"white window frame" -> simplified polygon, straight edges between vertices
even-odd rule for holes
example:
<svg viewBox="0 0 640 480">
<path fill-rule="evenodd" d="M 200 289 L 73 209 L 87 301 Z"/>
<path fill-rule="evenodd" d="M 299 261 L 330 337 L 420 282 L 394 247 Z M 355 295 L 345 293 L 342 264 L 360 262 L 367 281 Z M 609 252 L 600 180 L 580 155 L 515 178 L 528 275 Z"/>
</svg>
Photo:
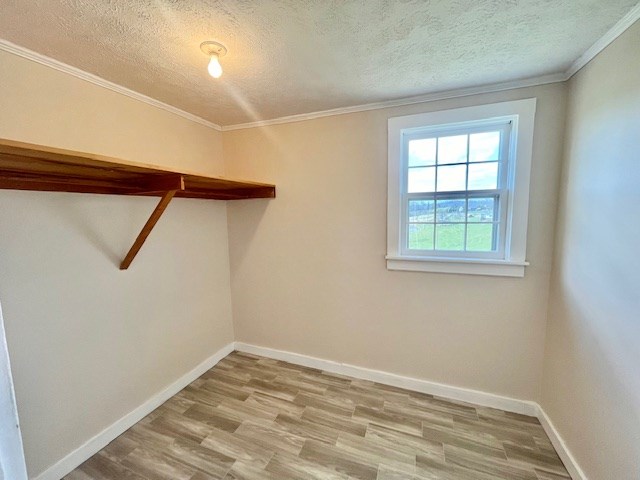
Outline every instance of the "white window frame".
<svg viewBox="0 0 640 480">
<path fill-rule="evenodd" d="M 523 277 L 526 265 L 526 244 L 529 202 L 529 190 L 532 155 L 536 98 L 527 99 L 389 118 L 388 123 L 388 156 L 387 269 L 398 270 Z M 508 149 L 508 157 L 505 163 L 501 162 L 502 188 L 500 194 L 505 196 L 506 201 L 500 203 L 507 208 L 500 208 L 501 248 L 493 252 L 455 252 L 410 250 L 406 249 L 406 227 L 408 222 L 407 201 L 413 194 L 408 194 L 406 186 L 407 171 L 405 145 L 412 136 L 422 136 L 440 131 L 452 132 L 459 127 L 463 130 L 480 129 L 499 124 L 510 125 L 509 137 L 503 143 L 503 147 Z M 506 152 L 502 151 L 501 159 Z"/>
</svg>

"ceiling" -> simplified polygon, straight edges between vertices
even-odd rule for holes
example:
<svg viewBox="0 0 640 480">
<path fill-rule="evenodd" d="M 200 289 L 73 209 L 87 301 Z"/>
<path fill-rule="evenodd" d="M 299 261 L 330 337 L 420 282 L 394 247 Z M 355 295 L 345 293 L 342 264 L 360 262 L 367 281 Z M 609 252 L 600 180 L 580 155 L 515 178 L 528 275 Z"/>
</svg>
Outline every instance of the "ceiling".
<svg viewBox="0 0 640 480">
<path fill-rule="evenodd" d="M 382 101 L 448 90 L 527 78 L 564 71 L 632 8 L 638 0 L 261 0 L 253 1 L 189 0 L 0 0 L 0 37 L 223 126 Z M 198 47 L 203 40 L 219 40 L 230 50 L 221 61 L 225 75 L 214 81 L 206 72 L 207 59 Z"/>
</svg>

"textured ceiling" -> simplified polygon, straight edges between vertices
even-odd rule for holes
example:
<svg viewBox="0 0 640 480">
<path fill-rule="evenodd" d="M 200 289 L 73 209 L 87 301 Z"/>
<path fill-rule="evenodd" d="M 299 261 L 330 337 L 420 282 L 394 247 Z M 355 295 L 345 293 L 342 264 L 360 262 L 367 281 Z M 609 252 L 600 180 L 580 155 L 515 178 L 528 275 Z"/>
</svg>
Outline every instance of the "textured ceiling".
<svg viewBox="0 0 640 480">
<path fill-rule="evenodd" d="M 281 0 L 264 1 L 165 0 L 0 0 L 0 37 L 217 123 L 227 125 L 380 101 L 446 90 L 507 81 L 563 71 L 638 2 L 634 0 Z M 200 52 L 199 43 L 211 39 L 223 42 L 230 51 L 221 61 L 225 74 L 217 81 L 206 74 L 207 58 Z"/>
</svg>

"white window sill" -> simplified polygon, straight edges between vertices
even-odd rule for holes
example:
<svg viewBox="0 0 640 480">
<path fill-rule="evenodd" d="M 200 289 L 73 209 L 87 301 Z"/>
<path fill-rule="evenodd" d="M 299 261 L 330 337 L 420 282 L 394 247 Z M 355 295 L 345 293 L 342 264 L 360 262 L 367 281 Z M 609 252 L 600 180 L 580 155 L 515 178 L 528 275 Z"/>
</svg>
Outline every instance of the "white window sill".
<svg viewBox="0 0 640 480">
<path fill-rule="evenodd" d="M 530 264 L 527 262 L 519 262 L 503 260 L 487 259 L 437 258 L 398 256 L 387 255 L 386 257 L 388 270 L 461 274 L 515 277 L 524 277 L 525 267 Z"/>
</svg>

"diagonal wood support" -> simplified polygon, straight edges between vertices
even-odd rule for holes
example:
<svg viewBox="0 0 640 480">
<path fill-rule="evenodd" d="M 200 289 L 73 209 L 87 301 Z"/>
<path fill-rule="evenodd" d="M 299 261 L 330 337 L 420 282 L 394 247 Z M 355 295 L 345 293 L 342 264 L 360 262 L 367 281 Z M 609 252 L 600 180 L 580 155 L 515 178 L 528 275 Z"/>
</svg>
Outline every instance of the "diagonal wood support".
<svg viewBox="0 0 640 480">
<path fill-rule="evenodd" d="M 120 266 L 120 270 L 126 270 L 130 265 L 158 221 L 177 192 L 184 190 L 184 179 L 180 175 L 177 184 L 174 184 L 174 189 L 166 191 L 148 220 L 142 229 L 131 248 L 122 262 Z M 152 190 L 157 187 L 150 186 L 150 191 L 157 191 L 160 189 Z"/>
</svg>

